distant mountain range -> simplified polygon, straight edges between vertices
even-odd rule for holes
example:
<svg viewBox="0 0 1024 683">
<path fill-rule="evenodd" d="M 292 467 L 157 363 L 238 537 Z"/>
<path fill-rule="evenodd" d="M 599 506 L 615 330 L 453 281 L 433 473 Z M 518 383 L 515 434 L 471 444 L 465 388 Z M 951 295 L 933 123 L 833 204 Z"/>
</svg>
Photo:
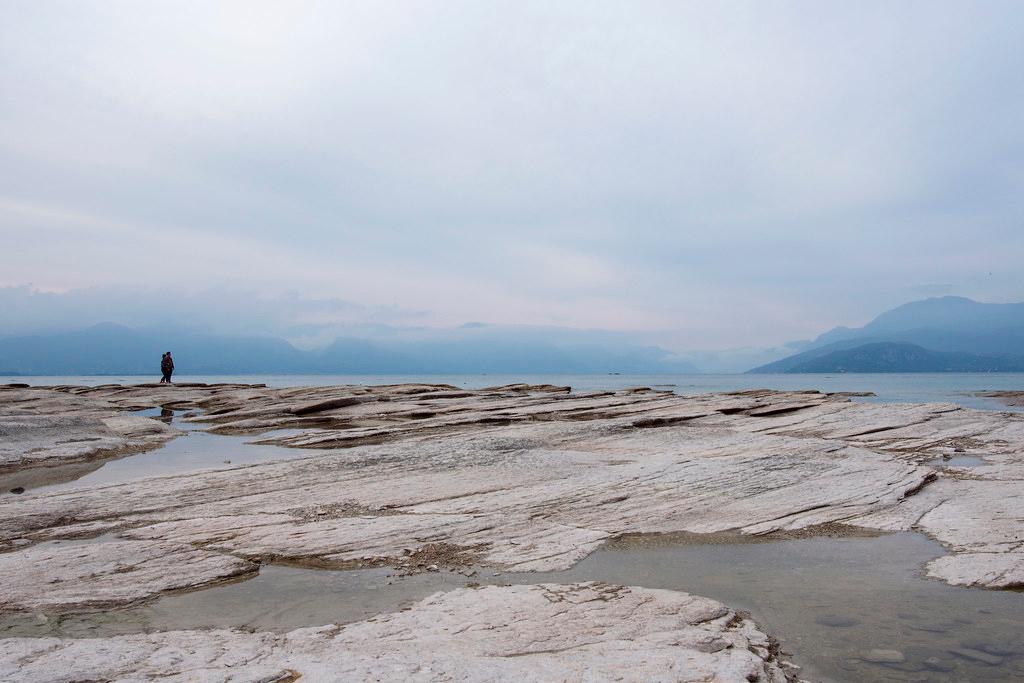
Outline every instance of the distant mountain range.
<svg viewBox="0 0 1024 683">
<path fill-rule="evenodd" d="M 936 372 L 1024 372 L 1024 357 L 1006 357 L 986 356 L 957 352 L 942 352 L 929 350 L 917 345 L 904 342 L 876 342 L 833 351 L 831 346 L 817 350 L 824 353 L 806 352 L 759 368 L 752 372 L 765 373 L 777 372 L 792 373 L 833 373 Z"/>
<path fill-rule="evenodd" d="M 342 337 L 320 350 L 303 350 L 280 338 L 203 334 L 172 327 L 137 329 L 106 323 L 76 331 L 0 338 L 0 375 L 157 374 L 161 353 L 169 349 L 174 354 L 178 375 L 219 374 L 642 374 L 692 373 L 713 368 L 714 355 L 673 354 L 659 347 L 639 345 L 616 333 L 547 327 L 507 326 L 474 323 L 451 329 L 387 330 L 375 338 Z M 1024 372 L 1024 304 L 986 304 L 959 297 L 942 297 L 909 303 L 886 312 L 861 328 L 836 327 L 812 341 L 789 344 L 796 353 L 752 369 L 753 373 L 924 372 Z M 756 354 L 749 352 L 746 363 L 759 362 Z M 779 358 L 765 353 L 760 358 Z"/>
<path fill-rule="evenodd" d="M 960 297 L 940 297 L 909 303 L 886 312 L 861 328 L 838 327 L 821 335 L 798 353 L 753 369 L 750 373 L 921 372 L 1024 372 L 1024 303 L 1006 304 L 987 304 Z"/>
<path fill-rule="evenodd" d="M 572 338 L 534 329 L 524 331 L 500 326 L 475 325 L 457 329 L 450 337 L 383 341 L 342 337 L 320 351 L 300 350 L 283 339 L 195 334 L 172 330 L 137 330 L 113 324 L 101 324 L 77 332 L 0 338 L 0 375 L 59 375 L 158 374 L 160 355 L 170 349 L 175 359 L 177 374 L 522 374 L 693 373 L 695 367 L 660 348 L 632 344 L 608 339 L 591 340 L 585 335 Z"/>
</svg>

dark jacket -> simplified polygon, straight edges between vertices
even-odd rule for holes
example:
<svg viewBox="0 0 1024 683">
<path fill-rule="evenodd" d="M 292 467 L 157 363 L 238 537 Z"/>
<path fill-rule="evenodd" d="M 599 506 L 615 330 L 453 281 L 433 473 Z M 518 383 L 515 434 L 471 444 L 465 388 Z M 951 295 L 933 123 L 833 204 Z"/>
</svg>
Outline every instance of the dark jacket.
<svg viewBox="0 0 1024 683">
<path fill-rule="evenodd" d="M 174 364 L 172 359 L 170 355 L 166 355 L 162 357 L 161 366 L 161 371 L 166 374 L 172 372 L 174 368 Z"/>
</svg>

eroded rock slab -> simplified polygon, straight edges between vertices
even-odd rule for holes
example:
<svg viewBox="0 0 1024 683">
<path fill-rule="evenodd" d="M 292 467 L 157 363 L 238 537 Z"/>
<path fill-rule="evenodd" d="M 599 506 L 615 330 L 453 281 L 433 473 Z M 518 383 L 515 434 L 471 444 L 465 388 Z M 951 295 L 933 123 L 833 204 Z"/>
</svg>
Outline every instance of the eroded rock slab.
<svg viewBox="0 0 1024 683">
<path fill-rule="evenodd" d="M 945 581 L 953 585 L 978 586 L 993 588 L 1018 588 L 1024 585 L 1024 552 L 1015 551 L 999 553 L 976 553 L 966 552 L 938 558 L 927 565 L 928 575 Z"/>
<path fill-rule="evenodd" d="M 981 392 L 977 394 L 980 396 L 998 399 L 1007 405 L 1017 407 L 1024 407 L 1024 391 L 990 391 L 988 392 Z"/>
<path fill-rule="evenodd" d="M 459 589 L 427 598 L 407 610 L 347 625 L 304 629 L 281 634 L 228 631 L 185 631 L 100 639 L 0 639 L 0 679 L 47 682 L 93 680 L 172 681 L 268 681 L 301 680 L 516 681 L 760 681 L 775 683 L 795 680 L 794 671 L 778 661 L 768 637 L 751 622 L 713 600 L 670 591 L 591 584 L 545 585 Z"/>
<path fill-rule="evenodd" d="M 239 558 L 160 541 L 104 541 L 91 543 L 75 543 L 45 544 L 0 554 L 0 576 L 4 576 L 3 589 L 0 593 L 0 611 L 75 611 L 127 605 L 169 590 L 199 587 L 222 580 L 256 572 L 259 566 Z"/>
<path fill-rule="evenodd" d="M 123 408 L 97 397 L 83 398 L 53 390 L 0 387 L 0 473 L 31 467 L 77 463 L 101 457 L 108 457 L 155 448 L 181 433 L 159 421 L 143 417 L 124 414 Z"/>
<path fill-rule="evenodd" d="M 968 410 L 949 404 L 883 405 L 850 402 L 848 396 L 805 392 L 752 391 L 687 397 L 642 389 L 575 394 L 562 387 L 507 386 L 468 392 L 440 385 L 272 388 L 245 385 L 41 388 L 35 401 L 62 406 L 72 414 L 152 404 L 201 411 L 193 419 L 229 433 L 265 433 L 269 442 L 310 450 L 307 458 L 141 480 L 104 488 L 12 497 L 0 504 L 0 547 L 108 532 L 126 539 L 190 547 L 249 561 L 285 561 L 340 568 L 384 564 L 403 566 L 404 559 L 428 546 L 447 548 L 449 557 L 509 571 L 555 570 L 569 567 L 611 537 L 624 533 L 737 531 L 761 534 L 839 523 L 883 530 L 921 529 L 956 553 L 955 571 L 933 563 L 934 575 L 971 585 L 1003 587 L 1017 586 L 1024 471 L 1024 416 Z M 926 464 L 953 452 L 977 456 L 987 463 L 968 472 Z M 89 602 L 89 584 L 83 584 L 81 602 Z"/>
</svg>

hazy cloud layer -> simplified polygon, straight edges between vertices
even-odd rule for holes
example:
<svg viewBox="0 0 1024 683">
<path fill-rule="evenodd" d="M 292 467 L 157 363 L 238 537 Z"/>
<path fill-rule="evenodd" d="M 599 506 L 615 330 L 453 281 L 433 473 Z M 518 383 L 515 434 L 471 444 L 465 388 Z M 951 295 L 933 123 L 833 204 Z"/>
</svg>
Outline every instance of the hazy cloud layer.
<svg viewBox="0 0 1024 683">
<path fill-rule="evenodd" d="M 1024 71 L 1020 69 L 1024 29 L 1019 2 L 475 3 L 41 2 L 0 2 L 0 286 L 130 293 L 113 300 L 133 315 L 165 307 L 190 313 L 196 325 L 261 319 L 231 309 L 262 301 L 265 330 L 312 342 L 348 325 L 455 326 L 470 320 L 630 331 L 672 349 L 781 344 L 840 324 L 861 325 L 881 310 L 928 293 L 955 293 L 992 301 L 1024 300 L 1024 135 Z M 66 323 L 77 315 L 73 307 L 40 325 Z"/>
<path fill-rule="evenodd" d="M 84 329 L 100 322 L 145 329 L 172 329 L 176 331 L 241 336 L 273 336 L 287 339 L 300 348 L 323 347 L 339 335 L 385 338 L 421 329 L 416 323 L 426 317 L 425 313 L 389 307 L 369 307 L 337 299 L 308 299 L 293 293 L 277 296 L 262 295 L 255 291 L 216 289 L 192 293 L 150 288 L 100 287 L 56 293 L 34 291 L 31 287 L 0 287 L 0 309 L 5 313 L 0 323 L 0 337 Z"/>
</svg>

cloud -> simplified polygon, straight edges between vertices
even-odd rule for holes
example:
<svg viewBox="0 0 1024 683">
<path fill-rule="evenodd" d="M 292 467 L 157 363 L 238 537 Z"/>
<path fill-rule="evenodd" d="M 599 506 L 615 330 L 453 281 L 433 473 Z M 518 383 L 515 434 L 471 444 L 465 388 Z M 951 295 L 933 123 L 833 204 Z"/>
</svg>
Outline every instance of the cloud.
<svg viewBox="0 0 1024 683">
<path fill-rule="evenodd" d="M 0 337 L 82 329 L 100 323 L 114 323 L 135 328 L 166 329 L 233 335 L 276 336 L 286 338 L 305 348 L 325 345 L 341 334 L 359 333 L 365 336 L 377 336 L 393 327 L 415 325 L 424 318 L 426 312 L 389 307 L 371 307 L 336 299 L 311 299 L 292 293 L 276 296 L 266 296 L 254 291 L 221 288 L 191 292 L 152 288 L 132 288 L 112 286 L 56 292 L 39 291 L 27 286 L 0 288 L 0 307 L 6 312 L 0 323 Z"/>
<path fill-rule="evenodd" d="M 939 297 L 948 295 L 954 293 L 954 287 L 950 284 L 931 283 L 929 284 L 923 284 L 912 286 L 910 289 L 917 295 L 925 297 Z"/>
<path fill-rule="evenodd" d="M 947 282 L 953 291 L 987 300 L 1024 299 L 1019 265 L 1024 258 L 1024 153 L 1019 134 L 1024 98 L 1018 63 L 1023 34 L 1014 2 L 795 3 L 533 3 L 120 2 L 6 3 L 0 10 L 0 284 L 58 291 L 104 288 L 180 291 L 203 310 L 199 292 L 242 291 L 272 301 L 293 290 L 304 300 L 357 302 L 368 310 L 421 311 L 421 324 L 452 327 L 468 320 L 640 331 L 681 349 L 780 344 L 841 323 L 855 325 L 908 298 L 922 282 Z"/>
</svg>

